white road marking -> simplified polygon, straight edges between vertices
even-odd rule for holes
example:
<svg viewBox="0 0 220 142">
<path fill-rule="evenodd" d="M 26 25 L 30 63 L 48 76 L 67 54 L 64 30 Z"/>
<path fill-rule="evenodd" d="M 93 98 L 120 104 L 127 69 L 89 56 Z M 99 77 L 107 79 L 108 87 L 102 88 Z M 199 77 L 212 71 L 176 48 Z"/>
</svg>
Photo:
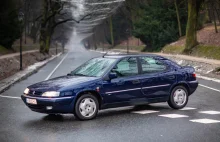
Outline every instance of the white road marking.
<svg viewBox="0 0 220 142">
<path fill-rule="evenodd" d="M 195 110 L 196 108 L 189 107 L 185 107 L 185 108 L 179 110 L 184 110 L 182 111 L 187 110 Z"/>
<path fill-rule="evenodd" d="M 211 78 L 203 76 L 197 74 L 197 78 L 200 78 L 205 80 L 212 81 L 219 83 L 220 83 L 220 80 L 215 78 Z"/>
<path fill-rule="evenodd" d="M 220 90 L 210 87 L 200 84 L 199 85 L 199 86 L 210 89 L 215 91 L 220 92 Z"/>
<path fill-rule="evenodd" d="M 173 118 L 181 118 L 190 117 L 186 115 L 174 114 L 167 114 L 163 115 L 158 115 L 162 117 Z"/>
<path fill-rule="evenodd" d="M 0 96 L 0 97 L 4 98 L 17 99 L 22 99 L 19 97 L 8 96 L 0 95 Z"/>
<path fill-rule="evenodd" d="M 208 114 L 215 115 L 216 114 L 220 114 L 220 112 L 218 111 L 201 111 L 198 113 Z"/>
<path fill-rule="evenodd" d="M 207 119 L 193 119 L 195 120 L 191 120 L 189 121 L 194 122 L 206 124 L 216 123 L 220 123 L 220 121 L 219 120 Z"/>
<path fill-rule="evenodd" d="M 132 111 L 132 113 L 141 114 L 145 114 L 156 113 L 160 111 L 148 110 L 141 110 L 139 111 Z"/>
<path fill-rule="evenodd" d="M 57 69 L 62 63 L 68 55 L 69 51 L 60 62 L 54 69 L 48 76 L 45 80 L 48 80 L 54 73 Z"/>
</svg>

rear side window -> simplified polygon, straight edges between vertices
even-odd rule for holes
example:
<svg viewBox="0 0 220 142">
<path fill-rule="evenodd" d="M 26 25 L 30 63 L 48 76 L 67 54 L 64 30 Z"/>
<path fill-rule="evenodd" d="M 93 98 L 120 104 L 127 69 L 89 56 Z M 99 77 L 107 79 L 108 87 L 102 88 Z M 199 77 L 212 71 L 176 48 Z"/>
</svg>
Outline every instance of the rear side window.
<svg viewBox="0 0 220 142">
<path fill-rule="evenodd" d="M 140 57 L 141 62 L 142 70 L 144 74 L 151 73 L 155 73 L 164 71 L 168 68 L 167 67 L 164 63 L 159 60 L 157 60 L 151 57 Z"/>
</svg>

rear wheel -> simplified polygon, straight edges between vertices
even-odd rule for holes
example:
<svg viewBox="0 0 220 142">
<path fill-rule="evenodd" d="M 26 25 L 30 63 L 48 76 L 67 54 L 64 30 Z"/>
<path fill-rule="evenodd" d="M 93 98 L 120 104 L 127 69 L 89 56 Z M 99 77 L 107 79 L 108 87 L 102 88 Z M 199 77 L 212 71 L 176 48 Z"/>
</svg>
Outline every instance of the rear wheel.
<svg viewBox="0 0 220 142">
<path fill-rule="evenodd" d="M 187 89 L 183 86 L 176 86 L 172 91 L 168 102 L 169 106 L 174 109 L 181 109 L 183 108 L 187 105 L 188 101 L 188 93 Z"/>
<path fill-rule="evenodd" d="M 86 94 L 84 95 L 83 95 L 77 99 L 74 112 L 77 119 L 78 118 L 80 120 L 89 120 L 94 119 L 97 115 L 99 109 L 99 105 L 98 101 L 96 97 L 90 94 Z"/>
</svg>

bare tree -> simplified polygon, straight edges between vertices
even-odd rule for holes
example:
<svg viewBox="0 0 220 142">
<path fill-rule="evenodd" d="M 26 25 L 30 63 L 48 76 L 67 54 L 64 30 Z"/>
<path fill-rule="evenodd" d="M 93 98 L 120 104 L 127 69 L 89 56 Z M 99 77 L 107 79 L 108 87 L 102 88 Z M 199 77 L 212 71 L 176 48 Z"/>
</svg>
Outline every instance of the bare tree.
<svg viewBox="0 0 220 142">
<path fill-rule="evenodd" d="M 40 39 L 40 52 L 43 53 L 49 53 L 50 44 L 51 42 L 51 38 L 53 34 L 56 27 L 67 22 L 73 21 L 77 23 L 78 23 L 86 18 L 88 15 L 83 16 L 82 18 L 78 20 L 73 18 L 71 14 L 66 11 L 65 10 L 73 6 L 67 1 L 55 0 L 57 1 L 47 0 L 43 0 L 43 8 L 41 16 L 41 20 Z"/>
</svg>

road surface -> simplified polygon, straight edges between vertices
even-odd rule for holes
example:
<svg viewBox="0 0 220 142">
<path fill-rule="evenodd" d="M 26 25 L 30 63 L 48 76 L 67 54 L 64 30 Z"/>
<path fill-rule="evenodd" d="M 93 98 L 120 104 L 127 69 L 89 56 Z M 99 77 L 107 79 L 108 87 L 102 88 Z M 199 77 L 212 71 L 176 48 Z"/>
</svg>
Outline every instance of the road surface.
<svg viewBox="0 0 220 142">
<path fill-rule="evenodd" d="M 101 56 L 101 54 L 96 52 L 82 51 L 75 51 L 64 54 L 49 63 L 35 74 L 11 87 L 9 90 L 1 94 L 0 99 L 0 141 L 3 142 L 8 141 L 15 142 L 57 142 L 61 141 L 72 142 L 125 142 L 174 142 L 220 142 L 220 83 L 198 79 L 203 86 L 199 86 L 198 90 L 191 96 L 188 104 L 185 110 L 174 110 L 168 107 L 167 103 L 162 103 L 137 107 L 127 107 L 116 109 L 111 109 L 99 112 L 97 119 L 89 121 L 77 121 L 73 115 L 64 115 L 53 117 L 43 114 L 33 112 L 25 106 L 20 97 L 26 87 L 32 84 L 45 80 L 45 79 L 65 75 L 84 62 L 94 57 Z"/>
</svg>

